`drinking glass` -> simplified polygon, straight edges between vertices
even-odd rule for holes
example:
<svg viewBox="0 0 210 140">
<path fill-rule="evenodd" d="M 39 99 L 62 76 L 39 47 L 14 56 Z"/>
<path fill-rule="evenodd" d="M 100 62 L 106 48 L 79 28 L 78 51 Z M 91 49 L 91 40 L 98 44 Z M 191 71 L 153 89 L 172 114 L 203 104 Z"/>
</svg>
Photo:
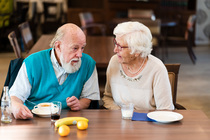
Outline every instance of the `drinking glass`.
<svg viewBox="0 0 210 140">
<path fill-rule="evenodd" d="M 52 102 L 51 103 L 51 121 L 54 122 L 59 119 L 60 119 L 60 117 L 62 105 L 60 101 L 54 101 Z"/>
<path fill-rule="evenodd" d="M 121 107 L 122 119 L 131 119 L 133 115 L 134 105 L 131 103 L 127 103 L 129 104 L 122 104 Z"/>
</svg>

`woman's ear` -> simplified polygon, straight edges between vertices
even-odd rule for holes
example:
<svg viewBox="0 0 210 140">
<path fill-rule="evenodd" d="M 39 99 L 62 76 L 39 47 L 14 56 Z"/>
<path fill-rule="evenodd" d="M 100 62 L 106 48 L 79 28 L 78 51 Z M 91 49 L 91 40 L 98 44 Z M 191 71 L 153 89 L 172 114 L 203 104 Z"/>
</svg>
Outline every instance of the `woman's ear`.
<svg viewBox="0 0 210 140">
<path fill-rule="evenodd" d="M 140 53 L 135 53 L 135 57 L 136 57 L 140 56 Z"/>
</svg>

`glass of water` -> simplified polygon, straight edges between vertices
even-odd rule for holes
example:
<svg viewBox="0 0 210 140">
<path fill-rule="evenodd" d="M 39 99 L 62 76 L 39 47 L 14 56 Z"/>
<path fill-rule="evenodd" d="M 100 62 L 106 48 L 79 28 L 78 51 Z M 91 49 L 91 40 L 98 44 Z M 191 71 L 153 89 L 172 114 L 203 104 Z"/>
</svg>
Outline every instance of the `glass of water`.
<svg viewBox="0 0 210 140">
<path fill-rule="evenodd" d="M 133 115 L 134 105 L 133 103 L 130 103 L 126 104 L 122 104 L 121 107 L 122 119 L 131 119 Z"/>
</svg>

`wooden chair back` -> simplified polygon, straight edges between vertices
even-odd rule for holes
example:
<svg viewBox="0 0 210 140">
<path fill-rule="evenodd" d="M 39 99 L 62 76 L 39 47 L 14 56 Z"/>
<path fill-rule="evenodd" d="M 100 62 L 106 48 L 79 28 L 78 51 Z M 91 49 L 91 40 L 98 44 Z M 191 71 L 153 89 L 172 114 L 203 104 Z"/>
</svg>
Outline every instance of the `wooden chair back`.
<svg viewBox="0 0 210 140">
<path fill-rule="evenodd" d="M 81 21 L 81 26 L 86 26 L 86 25 L 94 23 L 94 20 L 92 14 L 89 12 L 81 12 L 80 14 L 79 12 L 80 23 Z"/>
<path fill-rule="evenodd" d="M 105 36 L 106 34 L 106 28 L 105 24 L 97 23 L 95 23 L 92 13 L 88 12 L 83 12 L 79 13 L 79 16 L 81 24 L 81 28 L 85 33 L 87 35 L 91 36 L 96 35 L 100 35 Z"/>
<path fill-rule="evenodd" d="M 29 23 L 27 22 L 28 21 L 24 22 L 20 24 L 18 25 L 20 26 L 18 26 L 23 40 L 24 46 L 25 51 L 27 52 L 31 49 L 34 44 L 34 42 L 31 30 L 30 29 Z"/>
<path fill-rule="evenodd" d="M 13 47 L 13 49 L 17 58 L 21 58 L 22 56 L 21 50 L 18 43 L 16 36 L 15 31 L 13 31 L 9 33 L 8 38 L 12 47 Z"/>
<path fill-rule="evenodd" d="M 174 105 L 176 109 L 187 109 L 181 105 L 177 103 L 176 104 L 177 94 L 178 79 L 179 69 L 181 64 L 165 64 L 166 67 L 168 71 L 169 80 L 171 85 L 172 95 Z"/>
<path fill-rule="evenodd" d="M 166 48 L 166 56 L 168 52 L 167 50 L 167 46 L 173 45 L 173 46 L 178 44 L 179 46 L 181 42 L 181 45 L 186 46 L 188 54 L 193 64 L 196 64 L 197 58 L 195 53 L 193 49 L 193 48 L 195 45 L 194 35 L 195 27 L 196 15 L 190 15 L 188 18 L 185 34 L 182 35 L 184 36 L 171 36 L 167 35 L 167 29 L 166 29 L 164 38 L 164 42 L 162 43 L 166 44 L 162 46 Z"/>
</svg>

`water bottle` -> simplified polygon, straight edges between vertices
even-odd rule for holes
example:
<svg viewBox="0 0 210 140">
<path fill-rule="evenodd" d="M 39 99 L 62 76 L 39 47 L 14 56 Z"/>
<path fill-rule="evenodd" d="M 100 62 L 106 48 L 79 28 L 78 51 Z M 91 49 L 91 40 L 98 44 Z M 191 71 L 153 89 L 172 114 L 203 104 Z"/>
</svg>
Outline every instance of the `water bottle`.
<svg viewBox="0 0 210 140">
<path fill-rule="evenodd" d="M 5 86 L 3 90 L 3 94 L 1 102 L 1 111 L 2 115 L 1 118 L 1 122 L 6 123 L 10 123 L 12 122 L 11 111 L 10 106 L 11 108 L 11 102 L 9 94 L 8 86 Z"/>
</svg>

